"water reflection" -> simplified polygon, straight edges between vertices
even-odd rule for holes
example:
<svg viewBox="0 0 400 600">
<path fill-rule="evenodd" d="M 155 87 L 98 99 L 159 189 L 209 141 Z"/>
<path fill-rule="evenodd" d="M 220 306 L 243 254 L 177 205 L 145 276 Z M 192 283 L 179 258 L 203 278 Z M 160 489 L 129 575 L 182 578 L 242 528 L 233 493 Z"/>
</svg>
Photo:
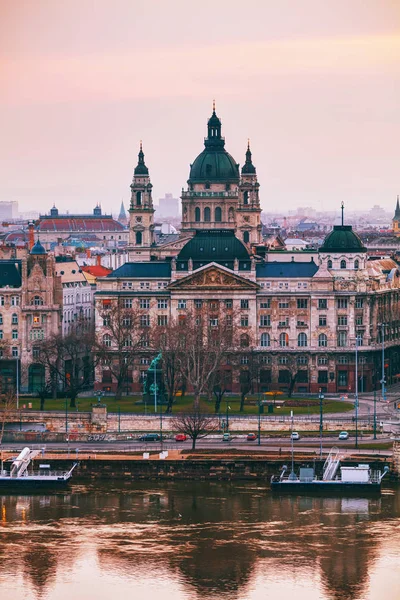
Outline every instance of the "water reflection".
<svg viewBox="0 0 400 600">
<path fill-rule="evenodd" d="M 379 598 L 377 582 L 387 576 L 385 553 L 390 548 L 390 556 L 400 560 L 400 492 L 390 490 L 378 499 L 362 499 L 274 497 L 262 486 L 176 483 L 94 488 L 74 486 L 70 493 L 50 496 L 0 496 L 1 517 L 0 530 L 0 596 L 20 600 L 32 597 L 47 600 L 71 598 L 72 582 L 77 586 L 75 596 L 82 600 L 95 597 L 100 600 L 114 594 L 138 593 L 142 589 L 152 589 L 151 595 L 162 594 L 163 600 L 225 597 L 254 600 L 264 598 L 273 591 L 283 599 L 295 597 L 342 600 Z M 386 600 L 400 598 L 400 575 L 385 593 Z"/>
</svg>

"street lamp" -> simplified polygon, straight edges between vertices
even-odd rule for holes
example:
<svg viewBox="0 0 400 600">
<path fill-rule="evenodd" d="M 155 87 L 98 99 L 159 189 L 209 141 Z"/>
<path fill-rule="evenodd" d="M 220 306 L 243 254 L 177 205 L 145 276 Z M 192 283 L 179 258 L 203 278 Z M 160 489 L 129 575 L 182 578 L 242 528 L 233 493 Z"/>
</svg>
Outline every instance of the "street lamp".
<svg viewBox="0 0 400 600">
<path fill-rule="evenodd" d="M 320 416 L 320 423 L 319 427 L 320 433 L 320 459 L 322 459 L 322 448 L 323 428 L 323 405 L 324 395 L 322 392 L 322 388 L 319 388 L 319 396 Z"/>
<path fill-rule="evenodd" d="M 229 429 L 229 414 L 230 406 L 228 405 L 228 401 L 226 401 L 226 430 L 228 433 Z"/>
<path fill-rule="evenodd" d="M 17 411 L 19 408 L 19 352 L 16 357 L 16 405 Z"/>
<path fill-rule="evenodd" d="M 385 360 L 384 355 L 385 347 L 384 349 L 385 334 L 385 330 L 386 324 L 382 322 L 382 323 L 378 324 L 379 327 L 381 327 L 382 347 L 382 374 L 380 382 L 382 387 L 382 401 L 385 401 L 385 383 L 386 385 L 385 376 Z"/>
<path fill-rule="evenodd" d="M 355 448 L 358 449 L 358 343 L 359 339 L 357 334 L 356 336 L 355 353 L 355 415 L 356 429 Z"/>
</svg>

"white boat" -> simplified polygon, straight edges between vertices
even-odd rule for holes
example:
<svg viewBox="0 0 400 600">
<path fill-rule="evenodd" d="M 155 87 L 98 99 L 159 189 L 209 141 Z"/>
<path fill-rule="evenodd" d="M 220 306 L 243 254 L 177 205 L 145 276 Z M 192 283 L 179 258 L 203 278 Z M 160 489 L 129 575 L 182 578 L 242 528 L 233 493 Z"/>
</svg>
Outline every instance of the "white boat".
<svg viewBox="0 0 400 600">
<path fill-rule="evenodd" d="M 12 460 L 11 465 L 9 470 L 5 469 L 3 461 L 1 461 L 0 478 L 0 489 L 16 489 L 20 490 L 23 488 L 59 488 L 67 485 L 77 464 L 76 461 L 68 471 L 52 471 L 49 464 L 39 464 L 37 471 L 30 467 L 31 463 L 41 452 L 25 447 L 16 458 Z"/>
<path fill-rule="evenodd" d="M 322 477 L 318 478 L 313 467 L 301 467 L 297 476 L 292 465 L 290 474 L 286 466 L 283 467 L 280 476 L 271 476 L 271 490 L 283 493 L 301 494 L 306 493 L 319 493 L 324 494 L 335 493 L 353 495 L 375 493 L 380 493 L 382 479 L 390 469 L 386 466 L 383 471 L 371 469 L 369 464 L 360 464 L 352 466 L 341 466 L 338 448 L 334 447 L 330 452 L 324 464 Z"/>
</svg>

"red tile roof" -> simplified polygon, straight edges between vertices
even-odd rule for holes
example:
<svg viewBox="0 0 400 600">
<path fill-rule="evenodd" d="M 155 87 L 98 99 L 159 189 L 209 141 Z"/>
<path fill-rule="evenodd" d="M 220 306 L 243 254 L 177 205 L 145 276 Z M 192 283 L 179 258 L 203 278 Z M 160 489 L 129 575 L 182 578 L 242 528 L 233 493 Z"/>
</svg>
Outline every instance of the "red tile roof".
<svg viewBox="0 0 400 600">
<path fill-rule="evenodd" d="M 96 277 L 101 277 L 106 276 L 112 272 L 112 269 L 109 269 L 101 265 L 91 265 L 87 266 L 82 266 L 81 269 L 82 271 L 87 272 Z"/>
<path fill-rule="evenodd" d="M 124 231 L 125 228 L 120 223 L 109 217 L 72 216 L 72 215 L 68 217 L 58 218 L 42 217 L 40 218 L 39 229 L 41 231 L 65 231 L 78 232 L 95 231 L 99 232 L 104 231 Z"/>
</svg>

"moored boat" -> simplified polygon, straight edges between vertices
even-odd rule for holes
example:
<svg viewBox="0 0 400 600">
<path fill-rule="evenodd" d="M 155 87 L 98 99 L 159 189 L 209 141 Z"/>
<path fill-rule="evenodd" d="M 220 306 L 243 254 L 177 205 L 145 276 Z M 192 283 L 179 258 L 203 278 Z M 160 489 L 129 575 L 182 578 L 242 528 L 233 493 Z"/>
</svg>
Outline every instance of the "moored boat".
<svg viewBox="0 0 400 600">
<path fill-rule="evenodd" d="M 29 468 L 33 460 L 39 455 L 39 451 L 25 447 L 16 458 L 12 460 L 11 465 L 9 470 L 5 469 L 2 460 L 0 472 L 0 489 L 4 490 L 13 489 L 19 490 L 26 489 L 44 488 L 49 489 L 65 487 L 71 479 L 73 471 L 77 465 L 76 461 L 68 471 L 52 471 L 49 464 L 40 464 L 37 470 Z"/>
<path fill-rule="evenodd" d="M 369 464 L 360 464 L 352 466 L 341 466 L 338 448 L 332 448 L 324 464 L 322 476 L 318 478 L 313 467 L 301 467 L 298 475 L 294 472 L 293 463 L 290 473 L 285 465 L 279 476 L 271 476 L 271 489 L 280 493 L 299 494 L 310 493 L 354 495 L 379 494 L 381 490 L 381 481 L 389 470 L 386 466 L 383 471 L 371 469 Z"/>
</svg>

